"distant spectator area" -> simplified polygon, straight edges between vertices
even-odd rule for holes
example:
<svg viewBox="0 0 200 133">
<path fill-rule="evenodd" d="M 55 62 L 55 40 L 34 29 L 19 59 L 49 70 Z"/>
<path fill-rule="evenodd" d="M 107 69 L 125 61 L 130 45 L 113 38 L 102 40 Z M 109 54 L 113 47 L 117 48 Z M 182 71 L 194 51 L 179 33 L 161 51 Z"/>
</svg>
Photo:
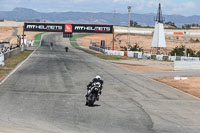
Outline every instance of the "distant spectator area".
<svg viewBox="0 0 200 133">
<path fill-rule="evenodd" d="M 0 42 L 0 54 L 4 54 L 13 50 L 19 47 L 18 45 L 10 45 L 10 43 L 8 42 Z"/>
</svg>

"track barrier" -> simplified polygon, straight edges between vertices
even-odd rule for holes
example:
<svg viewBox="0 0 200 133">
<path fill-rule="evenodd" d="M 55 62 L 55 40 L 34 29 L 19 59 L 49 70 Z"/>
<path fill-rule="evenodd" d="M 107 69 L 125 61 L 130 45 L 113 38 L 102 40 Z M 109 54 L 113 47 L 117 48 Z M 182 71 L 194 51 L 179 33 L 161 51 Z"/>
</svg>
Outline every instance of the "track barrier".
<svg viewBox="0 0 200 133">
<path fill-rule="evenodd" d="M 174 56 L 160 55 L 144 53 L 136 51 L 117 51 L 104 49 L 94 46 L 90 46 L 89 48 L 103 53 L 104 54 L 108 55 L 125 56 L 137 58 L 142 59 L 150 59 L 162 61 L 173 61 L 174 63 L 174 70 L 179 70 L 196 69 L 200 69 L 200 58 L 198 57 L 194 57 L 178 56 Z"/>
</svg>

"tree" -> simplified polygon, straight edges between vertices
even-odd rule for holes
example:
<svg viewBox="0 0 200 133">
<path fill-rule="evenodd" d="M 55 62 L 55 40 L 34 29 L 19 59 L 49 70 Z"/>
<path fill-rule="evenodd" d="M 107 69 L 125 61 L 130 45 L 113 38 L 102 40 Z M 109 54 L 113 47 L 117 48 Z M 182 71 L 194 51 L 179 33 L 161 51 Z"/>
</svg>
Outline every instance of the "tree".
<svg viewBox="0 0 200 133">
<path fill-rule="evenodd" d="M 167 25 L 176 27 L 176 24 L 173 22 L 169 21 L 165 23 Z"/>
<path fill-rule="evenodd" d="M 188 56 L 189 54 L 189 57 L 195 57 L 196 55 L 195 56 L 195 51 L 190 48 L 187 48 L 186 52 Z"/>
<path fill-rule="evenodd" d="M 140 24 L 139 26 L 138 22 L 131 20 L 130 21 L 130 26 L 135 27 L 140 27 Z"/>
<path fill-rule="evenodd" d="M 191 25 L 189 24 L 185 24 L 181 27 L 184 29 L 190 29 L 191 27 Z"/>
<path fill-rule="evenodd" d="M 130 20 L 130 25 L 132 28 L 133 24 L 133 20 Z"/>
<path fill-rule="evenodd" d="M 195 50 L 194 50 L 190 48 L 185 48 L 185 46 L 181 45 L 183 46 L 178 47 L 180 46 L 178 46 L 171 51 L 170 54 L 172 56 L 174 56 L 176 52 L 176 56 L 184 56 L 186 53 L 188 57 L 189 54 L 189 57 L 193 57 L 200 56 L 200 51 L 196 54 Z"/>
<path fill-rule="evenodd" d="M 144 48 L 140 47 L 136 42 L 134 46 L 130 46 L 130 51 L 139 51 L 140 52 L 144 50 L 142 49 Z"/>
<path fill-rule="evenodd" d="M 196 54 L 197 57 L 200 57 L 200 52 L 199 50 Z"/>
<path fill-rule="evenodd" d="M 180 46 L 175 47 L 170 53 L 171 56 L 174 56 L 176 53 L 176 56 L 184 56 L 185 46 L 181 45 L 183 46 L 178 47 Z"/>
<path fill-rule="evenodd" d="M 123 51 L 127 51 L 127 47 L 125 46 L 120 46 L 122 52 Z"/>
</svg>

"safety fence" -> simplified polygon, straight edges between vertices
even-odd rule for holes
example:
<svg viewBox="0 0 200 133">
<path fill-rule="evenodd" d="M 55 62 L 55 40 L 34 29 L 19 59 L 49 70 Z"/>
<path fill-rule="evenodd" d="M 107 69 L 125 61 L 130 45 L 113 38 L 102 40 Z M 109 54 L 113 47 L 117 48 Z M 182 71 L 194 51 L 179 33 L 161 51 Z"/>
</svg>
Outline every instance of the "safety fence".
<svg viewBox="0 0 200 133">
<path fill-rule="evenodd" d="M 19 48 L 15 48 L 17 49 L 14 49 L 8 52 L 4 53 L 4 60 L 6 60 L 11 57 L 21 52 L 21 49 Z"/>
<path fill-rule="evenodd" d="M 150 59 L 164 61 L 174 61 L 172 62 L 177 61 L 200 61 L 200 58 L 198 57 L 192 57 L 180 56 L 176 56 L 160 55 L 152 54 L 139 52 L 137 51 L 121 51 L 109 50 L 94 46 L 89 46 L 89 48 L 94 50 L 97 51 L 102 52 L 104 54 L 109 55 L 124 56 L 132 57 L 142 59 Z"/>
<path fill-rule="evenodd" d="M 4 53 L 0 53 L 0 65 L 3 66 L 5 65 L 4 61 L 13 56 L 21 52 L 21 49 L 19 47 L 8 51 Z"/>
</svg>

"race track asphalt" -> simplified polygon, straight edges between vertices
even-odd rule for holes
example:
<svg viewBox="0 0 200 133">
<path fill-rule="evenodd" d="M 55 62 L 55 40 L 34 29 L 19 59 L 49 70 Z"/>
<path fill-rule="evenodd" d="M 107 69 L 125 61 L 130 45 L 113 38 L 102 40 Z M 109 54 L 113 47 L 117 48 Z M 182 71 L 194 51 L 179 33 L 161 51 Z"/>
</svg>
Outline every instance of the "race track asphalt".
<svg viewBox="0 0 200 133">
<path fill-rule="evenodd" d="M 157 82 L 137 73 L 132 72 L 86 53 L 76 49 L 71 46 L 68 39 L 63 39 L 62 34 L 52 33 L 48 33 L 43 36 L 41 47 L 13 74 L 0 86 L 0 132 L 3 133 L 200 133 L 200 100 L 161 83 Z M 99 101 L 92 107 L 85 106 L 85 100 L 86 86 L 92 79 L 95 75 L 100 75 L 104 81 L 104 86 L 102 95 Z M 69 52 L 65 52 L 65 46 L 69 47 Z M 51 49 L 50 42 L 55 43 Z"/>
</svg>

